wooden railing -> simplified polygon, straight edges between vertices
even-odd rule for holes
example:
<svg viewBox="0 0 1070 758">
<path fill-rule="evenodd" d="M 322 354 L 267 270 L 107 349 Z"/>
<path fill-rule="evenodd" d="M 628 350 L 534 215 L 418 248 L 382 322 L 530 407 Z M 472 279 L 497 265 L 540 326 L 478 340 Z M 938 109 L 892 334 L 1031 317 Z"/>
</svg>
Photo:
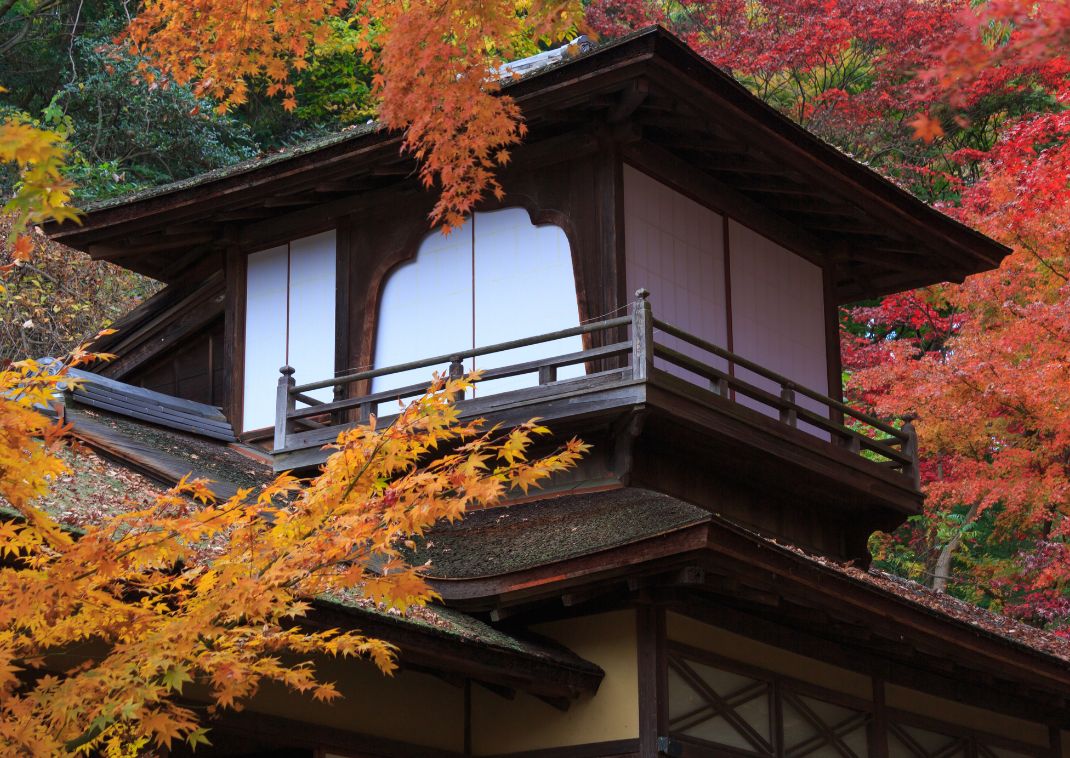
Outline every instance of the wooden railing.
<svg viewBox="0 0 1070 758">
<path fill-rule="evenodd" d="M 366 422 L 378 404 L 421 396 L 428 388 L 426 382 L 346 398 L 349 385 L 420 369 L 443 369 L 451 379 L 464 375 L 463 361 L 582 335 L 602 334 L 605 342 L 630 326 L 631 339 L 559 355 L 481 371 L 479 382 L 529 375 L 536 377 L 540 388 L 558 383 L 558 369 L 628 356 L 630 361 L 622 361 L 622 378 L 632 381 L 656 380 L 661 369 L 655 366 L 655 358 L 704 380 L 706 390 L 725 399 L 736 400 L 741 396 L 788 426 L 797 428 L 800 422 L 825 435 L 831 443 L 911 477 L 916 488 L 919 484 L 916 434 L 909 416 L 900 428 L 873 417 L 710 342 L 653 317 L 646 289 L 638 290 L 632 314 L 539 335 L 386 367 L 350 373 L 296 386 L 293 367 L 282 366 L 278 389 L 274 449 L 281 452 L 301 443 L 299 428 L 310 430 L 339 426 L 349 421 Z M 657 342 L 656 333 L 666 334 L 724 363 L 726 370 Z M 740 368 L 780 388 L 774 393 L 734 374 Z M 312 397 L 307 393 L 333 387 L 335 399 L 329 403 Z M 805 398 L 823 411 L 799 404 L 800 397 Z M 562 386 L 592 378 L 588 376 L 560 382 Z"/>
</svg>

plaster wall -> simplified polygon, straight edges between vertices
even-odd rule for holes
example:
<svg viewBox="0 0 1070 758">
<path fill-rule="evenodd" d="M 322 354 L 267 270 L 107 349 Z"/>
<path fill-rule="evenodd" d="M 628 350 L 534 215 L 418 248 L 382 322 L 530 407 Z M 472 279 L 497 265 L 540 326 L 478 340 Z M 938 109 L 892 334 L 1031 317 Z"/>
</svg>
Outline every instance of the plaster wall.
<svg viewBox="0 0 1070 758">
<path fill-rule="evenodd" d="M 744 225 L 719 214 L 629 165 L 623 166 L 626 278 L 629 296 L 642 286 L 649 290 L 654 316 L 823 394 L 829 392 L 822 269 Z M 656 334 L 658 343 L 726 371 L 727 362 L 668 335 Z M 757 387 L 778 395 L 781 387 L 737 366 L 733 373 Z M 654 365 L 682 378 L 705 385 L 707 380 L 657 358 Z M 770 416 L 777 412 L 737 392 L 736 400 Z M 801 405 L 824 415 L 821 404 L 799 397 Z M 820 437 L 828 435 L 802 422 L 799 427 Z"/>
<path fill-rule="evenodd" d="M 532 631 L 554 639 L 605 670 L 605 677 L 596 693 L 573 702 L 569 709 L 563 712 L 531 696 L 519 694 L 512 700 L 507 700 L 478 686 L 472 688 L 472 746 L 474 755 L 490 755 L 634 738 L 638 738 L 638 672 L 635 611 L 627 610 L 571 619 L 535 626 Z"/>
<path fill-rule="evenodd" d="M 295 368 L 294 381 L 301 384 L 333 377 L 335 370 L 336 233 L 332 230 L 249 255 L 247 265 L 245 329 L 243 431 L 274 426 L 276 397 L 280 366 L 289 365 Z M 329 387 L 309 394 L 326 403 L 333 398 Z"/>
<path fill-rule="evenodd" d="M 889 707 L 995 735 L 1043 747 L 1048 745 L 1048 729 L 1045 725 L 1028 721 L 992 711 L 937 697 L 915 690 L 891 684 L 885 684 L 886 703 Z"/>
<path fill-rule="evenodd" d="M 823 295 L 823 276 L 820 268 L 735 221 L 729 221 L 731 268 L 733 352 L 821 394 L 828 394 L 828 374 Z M 771 393 L 780 394 L 780 386 L 743 368 L 736 368 L 737 376 Z M 739 401 L 769 415 L 775 415 L 773 410 L 744 397 L 737 397 Z M 799 396 L 799 404 L 825 416 L 822 405 Z M 817 434 L 815 428 L 800 422 L 800 428 Z"/>
<path fill-rule="evenodd" d="M 389 677 L 384 675 L 370 662 L 353 660 L 319 660 L 316 669 L 323 681 L 334 681 L 344 697 L 328 706 L 305 696 L 294 696 L 279 685 L 267 685 L 248 705 L 247 710 L 432 748 L 462 752 L 464 740 L 464 704 L 463 689 L 426 674 L 403 670 Z"/>
<path fill-rule="evenodd" d="M 817 685 L 862 699 L 872 699 L 872 683 L 870 677 L 768 645 L 670 611 L 666 617 L 667 639 L 708 651 L 729 659 L 809 682 Z"/>
</svg>

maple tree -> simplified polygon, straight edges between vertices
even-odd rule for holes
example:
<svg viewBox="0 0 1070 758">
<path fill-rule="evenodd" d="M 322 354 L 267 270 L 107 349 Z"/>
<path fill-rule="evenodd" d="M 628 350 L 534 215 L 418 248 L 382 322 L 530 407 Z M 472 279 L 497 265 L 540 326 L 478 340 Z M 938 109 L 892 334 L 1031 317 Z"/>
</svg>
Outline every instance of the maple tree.
<svg viewBox="0 0 1070 758">
<path fill-rule="evenodd" d="M 502 193 L 493 171 L 508 161 L 508 147 L 521 139 L 525 130 L 516 104 L 501 92 L 501 82 L 492 72 L 518 51 L 529 51 L 532 40 L 554 41 L 573 33 L 583 14 L 580 0 L 499 0 L 476 3 L 466 0 L 418 1 L 404 4 L 380 0 L 361 4 L 355 12 L 345 0 L 147 0 L 124 37 L 132 50 L 145 58 L 141 65 L 147 79 L 157 78 L 150 65 L 181 84 L 193 83 L 195 94 L 215 97 L 221 110 L 246 101 L 251 80 L 265 80 L 268 94 L 281 96 L 287 108 L 297 107 L 291 73 L 305 70 L 320 47 L 332 50 L 339 34 L 373 68 L 372 93 L 378 100 L 377 116 L 385 129 L 404 130 L 404 147 L 420 161 L 420 176 L 429 188 L 438 181 L 440 191 L 431 219 L 454 228 L 487 190 Z M 346 19 L 341 27 L 332 20 Z"/>
<path fill-rule="evenodd" d="M 851 401 L 885 415 L 918 412 L 927 499 L 925 513 L 894 535 L 878 535 L 873 542 L 879 565 L 1045 626 L 1070 624 L 1070 557 L 1066 545 L 1068 481 L 1066 350 L 1070 220 L 1070 93 L 1070 3 L 1060 0 L 1038 4 L 1019 0 L 913 2 L 909 0 L 759 0 L 593 0 L 587 21 L 602 34 L 616 35 L 650 23 L 662 23 L 773 106 L 940 208 L 1012 247 L 1013 251 L 999 270 L 971 278 L 962 286 L 941 285 L 864 304 L 844 312 L 844 358 Z"/>
<path fill-rule="evenodd" d="M 270 680 L 325 701 L 338 697 L 333 686 L 318 679 L 309 657 L 367 655 L 386 673 L 394 667 L 391 645 L 353 632 L 315 631 L 293 624 L 320 594 L 349 593 L 366 602 L 399 608 L 427 602 L 434 596 L 418 569 L 406 564 L 400 553 L 407 540 L 475 505 L 492 505 L 511 489 L 525 490 L 574 463 L 586 447 L 575 439 L 556 452 L 528 461 L 532 439 L 548 430 L 531 422 L 510 431 L 483 430 L 479 421 L 460 423 L 452 400 L 470 380 L 437 380 L 426 396 L 406 406 L 387 428 L 361 427 L 341 433 L 321 474 L 308 483 L 283 475 L 259 492 L 244 490 L 225 502 L 215 502 L 205 481 L 184 481 L 154 502 L 70 534 L 33 502 L 65 468 L 57 450 L 63 432 L 37 410 L 69 376 L 26 359 L 0 371 L 0 496 L 19 516 L 0 525 L 0 592 L 0 743 L 6 751 L 46 755 L 205 740 L 197 715 L 174 699 L 190 681 L 206 685 L 214 708 L 234 708 Z M 354 45 L 377 70 L 373 82 L 384 127 L 406 130 L 405 147 L 417 155 L 426 185 L 442 184 L 435 219 L 454 226 L 488 188 L 500 192 L 491 172 L 508 160 L 507 148 L 524 134 L 519 111 L 490 73 L 512 51 L 569 33 L 579 18 L 579 3 L 475 3 L 456 0 L 445 5 L 372 3 L 346 23 L 361 30 Z M 250 79 L 267 79 L 269 92 L 293 107 L 291 76 L 338 31 L 345 2 L 149 1 L 122 38 L 146 84 L 155 86 L 157 73 L 219 100 L 221 110 L 244 101 Z M 0 163 L 15 163 L 20 181 L 4 210 L 12 214 L 12 265 L 25 261 L 33 246 L 27 230 L 44 221 L 76 218 L 61 171 L 67 152 L 61 134 L 15 116 L 0 124 Z M 68 367 L 95 358 L 80 347 L 64 362 Z M 295 654 L 304 663 L 285 663 L 281 653 Z M 88 641 L 101 652 L 83 652 Z"/>
<path fill-rule="evenodd" d="M 55 454 L 62 432 L 32 406 L 47 401 L 59 383 L 72 381 L 28 361 L 0 373 L 0 392 L 18 394 L 0 407 L 0 493 L 22 518 L 0 523 L 0 590 L 6 599 L 0 610 L 0 745 L 4 752 L 43 755 L 153 743 L 165 747 L 178 738 L 194 746 L 207 738 L 196 713 L 175 700 L 190 682 L 205 686 L 213 711 L 239 706 L 269 680 L 326 702 L 339 697 L 333 685 L 317 678 L 312 656 L 367 656 L 385 673 L 395 669 L 393 646 L 352 631 L 311 629 L 298 623 L 319 595 L 343 595 L 358 601 L 401 610 L 434 598 L 421 570 L 405 561 L 402 549 L 438 521 L 459 519 L 468 508 L 493 505 L 511 490 L 527 490 L 555 472 L 572 467 L 587 446 L 574 439 L 553 453 L 528 460 L 532 441 L 548 430 L 532 422 L 510 430 L 484 427 L 480 420 L 461 422 L 453 398 L 471 385 L 469 379 L 436 380 L 427 395 L 407 405 L 388 426 L 365 425 L 342 432 L 319 476 L 308 482 L 283 474 L 259 491 L 243 490 L 227 501 L 215 501 L 205 480 L 183 481 L 154 502 L 69 533 L 32 503 L 64 466 Z M 69 365 L 92 357 L 78 350 Z M 84 652 L 87 641 L 96 643 L 98 654 Z"/>
<path fill-rule="evenodd" d="M 1032 4 L 998 1 L 960 12 L 958 30 L 922 78 L 926 91 L 943 94 L 955 118 L 968 119 L 971 106 L 986 92 L 1027 93 L 1044 107 L 1002 121 L 995 144 L 977 156 L 978 179 L 959 188 L 959 203 L 946 209 L 969 224 L 1006 243 L 1013 251 L 998 270 L 971 277 L 961 286 L 944 286 L 890 299 L 852 314 L 856 323 L 867 323 L 866 338 L 848 347 L 848 363 L 857 369 L 852 385 L 861 400 L 885 412 L 916 411 L 923 417 L 917 426 L 926 458 L 926 514 L 904 531 L 877 539 L 878 556 L 941 589 L 953 586 L 968 598 L 1063 631 L 1070 620 L 1070 557 L 1066 518 L 1070 513 L 1069 386 L 1065 372 L 1070 321 L 1066 303 L 1070 292 L 1070 59 L 1066 57 L 1070 3 Z"/>
</svg>

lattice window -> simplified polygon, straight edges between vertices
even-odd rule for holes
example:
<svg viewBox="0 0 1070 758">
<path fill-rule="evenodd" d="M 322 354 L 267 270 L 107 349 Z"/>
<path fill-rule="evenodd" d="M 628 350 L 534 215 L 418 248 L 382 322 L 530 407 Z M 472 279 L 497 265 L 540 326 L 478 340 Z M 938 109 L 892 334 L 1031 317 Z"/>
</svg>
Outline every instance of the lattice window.
<svg viewBox="0 0 1070 758">
<path fill-rule="evenodd" d="M 667 660 L 669 734 L 714 746 L 721 751 L 747 755 L 792 758 L 864 758 L 867 754 L 869 713 L 791 689 L 778 682 L 774 676 L 736 671 L 673 652 Z"/>
<path fill-rule="evenodd" d="M 868 725 L 871 714 L 814 698 L 783 690 L 781 707 L 784 755 L 793 758 L 799 758 L 803 756 L 841 758 L 861 758 L 868 755 Z"/>
<path fill-rule="evenodd" d="M 771 682 L 734 673 L 702 663 L 674 656 L 670 658 L 668 673 L 669 733 L 684 735 L 759 756 L 774 756 L 772 721 L 773 686 Z"/>
<path fill-rule="evenodd" d="M 670 642 L 667 651 L 667 702 L 669 739 L 688 745 L 686 756 L 730 756 L 766 758 L 867 758 L 872 740 L 886 740 L 888 758 L 1042 758 L 1050 754 L 1043 747 L 1035 747 L 1010 739 L 984 734 L 890 708 L 884 708 L 885 733 L 874 731 L 874 714 L 881 706 L 734 661 L 689 646 Z"/>
<path fill-rule="evenodd" d="M 967 739 L 902 724 L 890 723 L 888 731 L 889 758 L 960 758 L 967 755 Z"/>
</svg>

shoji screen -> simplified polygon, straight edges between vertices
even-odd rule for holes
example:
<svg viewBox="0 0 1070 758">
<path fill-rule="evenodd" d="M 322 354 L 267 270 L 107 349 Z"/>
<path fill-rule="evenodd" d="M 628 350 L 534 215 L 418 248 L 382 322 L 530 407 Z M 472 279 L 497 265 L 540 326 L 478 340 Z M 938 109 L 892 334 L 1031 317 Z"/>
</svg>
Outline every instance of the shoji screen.
<svg viewBox="0 0 1070 758">
<path fill-rule="evenodd" d="M 515 208 L 477 214 L 447 237 L 436 231 L 426 236 L 415 259 L 397 269 L 387 281 L 382 292 L 378 316 L 374 366 L 383 367 L 563 329 L 580 323 L 570 248 L 565 233 L 558 227 L 533 225 L 526 210 Z M 581 337 L 568 339 L 476 359 L 475 368 L 490 368 L 583 349 Z M 379 378 L 374 382 L 374 390 L 386 390 L 430 380 L 432 367 Z M 534 377 L 518 377 L 481 384 L 476 394 L 503 391 L 536 383 Z M 582 366 L 560 371 L 559 378 L 582 374 Z M 466 360 L 466 368 L 471 369 L 474 362 Z"/>
<path fill-rule="evenodd" d="M 475 213 L 475 346 L 484 346 L 565 329 L 579 324 L 578 304 L 570 246 L 563 230 L 555 226 L 533 226 L 526 210 L 515 208 L 488 213 Z M 582 337 L 574 337 L 476 358 L 476 368 L 488 369 L 582 350 Z M 499 392 L 537 384 L 532 375 L 497 380 L 477 387 L 477 393 Z M 559 369 L 558 380 L 583 375 L 585 367 L 581 364 Z"/>
<path fill-rule="evenodd" d="M 641 286 L 651 292 L 649 299 L 656 317 L 695 335 L 721 346 L 727 345 L 727 313 L 725 295 L 723 217 L 630 166 L 624 166 L 626 280 L 630 297 Z M 707 353 L 666 335 L 658 335 L 659 343 L 723 369 L 726 364 Z M 691 380 L 699 381 L 683 369 L 668 365 L 659 359 L 655 365 Z"/>
<path fill-rule="evenodd" d="M 826 340 L 823 307 L 823 282 L 821 269 L 743 225 L 730 221 L 731 274 L 734 352 L 814 390 L 827 395 L 828 386 Z M 779 393 L 780 387 L 743 369 L 737 369 L 738 376 L 770 392 Z M 821 412 L 822 406 L 799 397 L 800 405 Z M 800 424 L 801 428 L 817 432 L 813 428 Z M 740 402 L 751 404 L 741 397 Z"/>
<path fill-rule="evenodd" d="M 275 399 L 280 367 L 286 365 L 294 366 L 296 382 L 303 383 L 334 376 L 336 257 L 335 232 L 329 231 L 249 255 L 247 267 L 243 416 L 243 431 L 274 425 Z M 328 388 L 311 394 L 319 399 L 331 400 L 331 392 Z"/>
<path fill-rule="evenodd" d="M 387 367 L 472 347 L 473 317 L 472 283 L 473 279 L 472 225 L 470 220 L 447 236 L 439 232 L 430 233 L 421 244 L 416 258 L 394 270 L 387 280 L 381 293 L 376 329 L 374 367 Z M 435 368 L 421 369 L 374 379 L 373 392 L 430 381 L 433 370 L 446 371 L 446 365 Z"/>
</svg>

